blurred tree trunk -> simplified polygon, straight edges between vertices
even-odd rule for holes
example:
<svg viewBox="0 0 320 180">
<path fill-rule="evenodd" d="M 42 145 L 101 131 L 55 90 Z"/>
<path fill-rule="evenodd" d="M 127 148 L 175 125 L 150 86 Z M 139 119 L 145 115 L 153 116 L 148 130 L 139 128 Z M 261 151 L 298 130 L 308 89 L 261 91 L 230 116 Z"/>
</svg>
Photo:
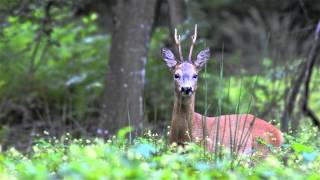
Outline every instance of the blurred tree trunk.
<svg viewBox="0 0 320 180">
<path fill-rule="evenodd" d="M 183 23 L 186 17 L 186 5 L 184 0 L 167 0 L 169 8 L 170 22 L 171 30 L 173 33 L 174 28 Z"/>
<path fill-rule="evenodd" d="M 174 46 L 174 29 L 176 28 L 184 22 L 186 18 L 186 7 L 185 0 L 167 0 L 167 1 L 169 8 L 169 12 L 170 26 L 169 24 L 170 32 L 170 37 L 171 37 L 169 41 L 170 43 L 170 47 L 171 45 L 176 55 L 178 53 L 176 48 L 173 48 Z"/>
<path fill-rule="evenodd" d="M 112 42 L 110 54 L 110 58 L 107 71 L 106 82 L 106 86 L 103 97 L 102 109 L 99 127 L 106 128 L 111 135 L 121 128 L 127 126 L 133 126 L 137 130 L 142 123 L 143 117 L 143 93 L 145 70 L 145 65 L 147 58 L 148 42 L 149 44 L 154 17 L 156 0 L 117 0 L 113 9 L 114 17 L 112 37 Z"/>
</svg>

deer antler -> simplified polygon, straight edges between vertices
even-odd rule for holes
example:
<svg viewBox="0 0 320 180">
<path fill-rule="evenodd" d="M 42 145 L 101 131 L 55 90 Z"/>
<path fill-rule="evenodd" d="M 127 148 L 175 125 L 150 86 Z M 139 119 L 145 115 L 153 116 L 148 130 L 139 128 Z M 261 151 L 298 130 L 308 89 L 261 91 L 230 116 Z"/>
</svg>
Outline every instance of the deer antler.
<svg viewBox="0 0 320 180">
<path fill-rule="evenodd" d="M 192 60 L 192 54 L 193 48 L 197 38 L 197 24 L 196 24 L 194 29 L 194 33 L 191 37 L 192 41 L 192 43 L 190 47 L 189 55 L 188 60 L 190 63 Z"/>
<path fill-rule="evenodd" d="M 181 38 L 180 35 L 177 34 L 177 29 L 175 28 L 174 36 L 176 45 L 177 45 L 179 53 L 180 61 L 181 63 L 183 60 L 183 56 L 182 55 L 180 42 Z"/>
</svg>

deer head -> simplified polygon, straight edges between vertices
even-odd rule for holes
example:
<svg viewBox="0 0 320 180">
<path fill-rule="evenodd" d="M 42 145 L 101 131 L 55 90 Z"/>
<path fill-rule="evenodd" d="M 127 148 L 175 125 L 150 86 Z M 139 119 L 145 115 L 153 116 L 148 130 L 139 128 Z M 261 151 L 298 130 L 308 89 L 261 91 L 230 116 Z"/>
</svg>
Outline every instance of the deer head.
<svg viewBox="0 0 320 180">
<path fill-rule="evenodd" d="M 209 47 L 199 52 L 195 60 L 192 60 L 192 53 L 197 37 L 197 25 L 195 25 L 194 33 L 191 38 L 192 42 L 190 47 L 188 59 L 184 60 L 182 55 L 180 41 L 180 35 L 177 34 L 177 30 L 175 28 L 175 43 L 177 46 L 179 54 L 179 58 L 177 60 L 172 51 L 166 48 L 162 48 L 162 55 L 163 59 L 174 75 L 175 87 L 175 91 L 183 96 L 189 96 L 193 95 L 196 90 L 197 86 L 198 74 L 201 69 L 208 60 L 210 56 L 210 52 Z"/>
</svg>

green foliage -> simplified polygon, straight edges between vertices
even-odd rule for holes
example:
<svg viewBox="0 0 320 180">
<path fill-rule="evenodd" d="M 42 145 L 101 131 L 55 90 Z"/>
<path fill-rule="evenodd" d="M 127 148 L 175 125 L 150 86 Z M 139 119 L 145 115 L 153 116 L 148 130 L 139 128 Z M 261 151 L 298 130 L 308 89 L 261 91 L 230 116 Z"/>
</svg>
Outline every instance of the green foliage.
<svg viewBox="0 0 320 180">
<path fill-rule="evenodd" d="M 70 140 L 69 138 L 58 140 L 54 138 L 46 140 L 39 140 L 32 148 L 31 152 L 24 154 L 12 148 L 0 154 L 0 179 L 7 179 L 147 179 L 151 178 L 154 179 L 320 179 L 318 172 L 320 165 L 320 154 L 318 150 L 320 144 L 314 143 L 307 146 L 299 144 L 306 140 L 310 143 L 320 135 L 312 130 L 300 135 L 295 139 L 288 137 L 287 138 L 291 145 L 284 145 L 283 150 L 275 155 L 271 155 L 265 159 L 261 159 L 253 164 L 249 156 L 244 156 L 242 161 L 236 166 L 231 168 L 229 159 L 225 157 L 215 162 L 211 153 L 204 153 L 202 148 L 194 144 L 189 144 L 184 148 L 175 146 L 175 145 L 168 147 L 163 139 L 155 134 L 147 133 L 142 137 L 137 137 L 131 145 L 124 137 L 131 130 L 126 128 L 120 131 L 118 136 L 106 141 L 99 139 L 88 140 L 80 139 L 76 139 Z M 288 165 L 285 165 L 284 158 L 285 156 Z"/>
<path fill-rule="evenodd" d="M 23 108 L 30 116 L 21 118 L 36 119 L 47 116 L 55 116 L 59 119 L 64 118 L 69 119 L 83 119 L 90 113 L 95 112 L 94 108 L 97 106 L 98 97 L 101 93 L 107 61 L 110 37 L 105 35 L 100 34 L 99 30 L 96 24 L 97 14 L 93 13 L 85 17 L 68 22 L 64 21 L 71 16 L 68 8 L 53 8 L 51 11 L 52 17 L 51 21 L 56 24 L 51 26 L 42 24 L 43 12 L 40 7 L 32 15 L 33 20 L 15 16 L 8 17 L 6 26 L 1 30 L 0 43 L 0 102 L 5 103 L 9 102 L 15 106 L 24 106 Z M 3 109 L 0 116 L 10 119 L 10 115 L 20 113 L 6 104 L 7 109 Z M 49 112 L 44 113 L 46 108 Z"/>
</svg>

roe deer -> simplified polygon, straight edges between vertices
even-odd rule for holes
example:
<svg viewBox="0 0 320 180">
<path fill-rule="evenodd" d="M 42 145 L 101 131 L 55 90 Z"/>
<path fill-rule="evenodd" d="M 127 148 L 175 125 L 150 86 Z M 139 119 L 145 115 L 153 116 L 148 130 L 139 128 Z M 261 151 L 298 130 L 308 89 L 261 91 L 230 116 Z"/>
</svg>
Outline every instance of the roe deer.
<svg viewBox="0 0 320 180">
<path fill-rule="evenodd" d="M 179 60 L 176 59 L 172 51 L 163 47 L 161 51 L 163 59 L 174 75 L 175 92 L 174 95 L 174 105 L 172 115 L 169 142 L 171 143 L 175 142 L 179 145 L 183 145 L 187 142 L 205 142 L 206 150 L 213 151 L 217 144 L 227 147 L 231 147 L 234 151 L 247 154 L 251 153 L 255 150 L 267 155 L 269 150 L 266 144 L 276 147 L 280 147 L 283 141 L 282 133 L 279 129 L 268 123 L 264 120 L 257 118 L 250 114 L 242 114 L 224 115 L 216 117 L 205 117 L 198 113 L 194 112 L 195 94 L 197 86 L 198 73 L 210 57 L 210 52 L 209 48 L 200 51 L 195 60 L 192 60 L 192 53 L 197 37 L 197 26 L 196 24 L 193 36 L 191 37 L 192 41 L 189 53 L 188 59 L 184 60 L 181 52 L 180 39 L 180 35 L 177 35 L 177 31 L 175 28 L 175 42 L 177 46 L 179 54 Z M 264 142 L 260 144 L 259 139 Z"/>
</svg>

